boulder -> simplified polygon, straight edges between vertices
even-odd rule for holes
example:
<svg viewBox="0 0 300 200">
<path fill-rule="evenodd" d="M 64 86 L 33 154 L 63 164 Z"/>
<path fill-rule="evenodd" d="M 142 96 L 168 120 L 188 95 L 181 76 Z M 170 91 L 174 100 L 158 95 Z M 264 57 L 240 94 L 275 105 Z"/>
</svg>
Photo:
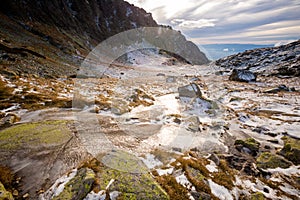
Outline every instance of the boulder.
<svg viewBox="0 0 300 200">
<path fill-rule="evenodd" d="M 292 161 L 295 165 L 299 165 L 300 163 L 300 140 L 285 136 L 281 139 L 284 141 L 284 146 L 282 150 L 281 149 L 280 154 L 290 161 Z"/>
<path fill-rule="evenodd" d="M 6 113 L 4 117 L 1 119 L 0 120 L 0 127 L 2 126 L 6 127 L 4 126 L 10 126 L 14 124 L 16 122 L 20 121 L 20 117 L 17 115 L 13 113 Z"/>
<path fill-rule="evenodd" d="M 278 155 L 273 154 L 269 152 L 264 152 L 260 154 L 260 155 L 257 159 L 257 167 L 264 169 L 271 168 L 288 168 L 293 164 L 282 157 Z"/>
<path fill-rule="evenodd" d="M 93 184 L 95 180 L 95 174 L 92 169 L 86 168 L 80 168 L 74 178 L 71 179 L 64 187 L 63 191 L 57 196 L 52 199 L 54 200 L 69 199 L 80 200 L 84 199 L 91 190 Z"/>
<path fill-rule="evenodd" d="M 243 151 L 248 153 L 254 156 L 256 156 L 259 150 L 260 145 L 261 144 L 254 139 L 252 138 L 248 138 L 245 140 L 236 140 L 234 144 L 237 150 L 238 149 L 239 151 Z"/>
<path fill-rule="evenodd" d="M 201 98 L 202 96 L 201 90 L 200 89 L 198 85 L 194 83 L 191 83 L 191 84 L 184 86 L 178 88 L 179 97 L 185 97 L 194 98 L 198 97 Z"/>
<path fill-rule="evenodd" d="M 257 76 L 253 73 L 247 70 L 234 69 L 232 72 L 231 76 L 230 74 L 229 80 L 234 81 L 245 82 L 249 82 L 256 81 Z"/>
</svg>

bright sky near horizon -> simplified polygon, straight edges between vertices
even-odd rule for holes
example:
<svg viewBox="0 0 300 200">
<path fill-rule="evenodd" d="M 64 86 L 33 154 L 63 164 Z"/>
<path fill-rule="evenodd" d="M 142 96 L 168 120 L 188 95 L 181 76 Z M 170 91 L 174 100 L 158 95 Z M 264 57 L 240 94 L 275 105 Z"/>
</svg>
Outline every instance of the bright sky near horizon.
<svg viewBox="0 0 300 200">
<path fill-rule="evenodd" d="M 269 44 L 283 43 L 300 39 L 300 0 L 125 0 L 127 1 L 152 13 L 154 19 L 160 24 L 165 24 L 170 25 L 176 30 L 180 30 L 189 39 L 198 44 L 228 43 Z"/>
</svg>

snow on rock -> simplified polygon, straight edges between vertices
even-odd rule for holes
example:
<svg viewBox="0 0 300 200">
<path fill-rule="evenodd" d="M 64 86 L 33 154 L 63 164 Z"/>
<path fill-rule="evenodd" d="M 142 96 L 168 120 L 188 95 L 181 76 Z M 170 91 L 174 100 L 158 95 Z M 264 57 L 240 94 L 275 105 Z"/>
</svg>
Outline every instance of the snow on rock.
<svg viewBox="0 0 300 200">
<path fill-rule="evenodd" d="M 222 200 L 233 200 L 233 198 L 229 191 L 223 186 L 217 184 L 210 179 L 208 180 L 209 184 L 209 185 L 211 189 L 212 194 L 213 194 L 217 197 Z"/>
<path fill-rule="evenodd" d="M 49 190 L 48 190 L 44 193 L 40 195 L 39 199 L 42 200 L 46 200 L 51 199 L 56 196 L 57 196 L 64 190 L 64 186 L 73 178 L 74 178 L 77 173 L 77 169 L 73 169 L 69 174 L 65 175 L 62 177 L 56 180 L 56 181 Z"/>
<path fill-rule="evenodd" d="M 145 158 L 141 157 L 143 158 L 141 158 L 145 165 L 150 169 L 152 169 L 158 166 L 161 166 L 163 163 L 157 159 L 155 157 L 153 154 L 146 154 Z"/>
</svg>

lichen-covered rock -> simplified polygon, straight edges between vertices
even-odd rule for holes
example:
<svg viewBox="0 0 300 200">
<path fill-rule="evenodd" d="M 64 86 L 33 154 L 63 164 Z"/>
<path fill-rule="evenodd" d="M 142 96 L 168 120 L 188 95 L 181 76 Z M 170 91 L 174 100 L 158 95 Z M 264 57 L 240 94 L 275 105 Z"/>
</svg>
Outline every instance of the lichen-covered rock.
<svg viewBox="0 0 300 200">
<path fill-rule="evenodd" d="M 240 151 L 245 151 L 250 153 L 251 155 L 256 156 L 258 152 L 260 145 L 261 144 L 254 139 L 252 138 L 248 138 L 245 140 L 236 140 L 234 144 L 236 148 Z"/>
<path fill-rule="evenodd" d="M 264 152 L 260 154 L 260 155 L 257 159 L 257 165 L 258 167 L 263 169 L 272 168 L 287 168 L 291 166 L 291 163 L 282 157 L 271 153 L 269 152 Z"/>
<path fill-rule="evenodd" d="M 6 190 L 1 182 L 0 183 L 0 200 L 12 200 L 14 199 L 11 193 Z"/>
<path fill-rule="evenodd" d="M 243 70 L 235 69 L 232 72 L 231 76 L 230 74 L 229 80 L 233 81 L 248 82 L 256 81 L 257 76 L 253 73 L 247 70 Z"/>
<path fill-rule="evenodd" d="M 56 120 L 58 121 L 48 121 L 32 123 L 26 123 L 17 125 L 6 129 L 0 132 L 0 149 L 18 149 L 22 147 L 38 147 L 42 145 L 46 145 L 49 146 L 61 144 L 66 141 L 72 136 L 66 121 L 62 121 Z"/>
<path fill-rule="evenodd" d="M 167 200 L 169 198 L 165 191 L 161 187 L 153 178 L 150 174 L 147 167 L 139 159 L 132 155 L 128 153 L 119 151 L 114 151 L 101 159 L 105 166 L 102 167 L 99 173 L 100 185 L 102 190 L 105 190 L 105 188 L 113 178 L 115 181 L 110 185 L 109 190 L 112 191 L 116 191 L 120 192 L 119 197 L 121 199 L 142 199 L 140 200 L 148 199 L 146 200 L 158 199 Z"/>
<path fill-rule="evenodd" d="M 280 154 L 286 158 L 287 159 L 293 162 L 294 164 L 299 165 L 300 163 L 300 140 L 298 139 L 296 139 L 285 136 L 281 139 L 284 140 L 284 146 L 282 150 L 281 149 Z"/>
<path fill-rule="evenodd" d="M 93 184 L 95 180 L 95 174 L 92 169 L 86 168 L 82 168 L 80 169 L 79 169 L 75 177 L 68 182 L 64 187 L 64 190 L 57 196 L 52 199 L 54 200 L 80 200 L 84 199 L 91 190 Z"/>
<path fill-rule="evenodd" d="M 260 192 L 258 192 L 251 195 L 251 200 L 264 200 L 265 199 L 264 195 Z"/>
</svg>

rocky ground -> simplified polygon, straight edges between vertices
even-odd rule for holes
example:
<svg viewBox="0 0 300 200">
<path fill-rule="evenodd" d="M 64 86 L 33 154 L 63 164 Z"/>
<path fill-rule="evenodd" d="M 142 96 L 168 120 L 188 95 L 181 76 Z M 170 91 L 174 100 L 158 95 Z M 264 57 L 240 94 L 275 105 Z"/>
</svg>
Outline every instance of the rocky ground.
<svg viewBox="0 0 300 200">
<path fill-rule="evenodd" d="M 226 58 L 204 66 L 190 65 L 170 56 L 152 51 L 143 51 L 133 52 L 127 55 L 128 62 L 114 63 L 102 78 L 43 78 L 32 75 L 23 76 L 2 74 L 0 81 L 1 109 L 0 153 L 2 158 L 0 164 L 1 196 L 10 199 L 114 199 L 298 199 L 300 192 L 300 143 L 299 138 L 300 123 L 299 86 L 300 79 L 297 73 L 280 74 L 280 61 L 272 74 L 269 67 L 263 73 L 264 65 L 258 70 L 248 67 L 249 72 L 256 73 L 254 82 L 242 82 L 231 79 L 231 64 L 238 60 L 245 64 L 244 55 L 248 55 L 257 62 L 266 63 L 260 56 L 265 50 L 256 50 L 233 57 Z M 296 42 L 294 46 L 287 46 L 267 51 L 280 53 L 280 48 L 286 58 L 292 52 L 296 52 L 290 67 L 298 63 L 299 55 Z M 270 60 L 271 53 L 265 58 Z M 287 52 L 286 48 L 295 49 Z"/>
</svg>

